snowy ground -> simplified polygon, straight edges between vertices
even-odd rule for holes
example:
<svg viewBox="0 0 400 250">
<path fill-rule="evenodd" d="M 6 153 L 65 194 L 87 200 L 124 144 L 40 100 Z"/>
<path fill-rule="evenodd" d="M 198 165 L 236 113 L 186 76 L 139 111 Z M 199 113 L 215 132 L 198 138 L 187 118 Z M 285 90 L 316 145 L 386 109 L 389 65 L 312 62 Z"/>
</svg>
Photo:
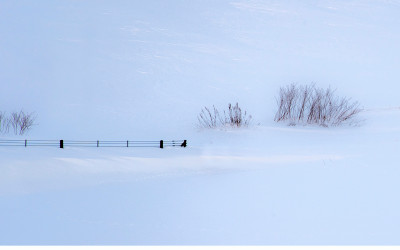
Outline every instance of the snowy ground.
<svg viewBox="0 0 400 250">
<path fill-rule="evenodd" d="M 396 0 L 262 1 L 255 0 L 191 1 L 94 1 L 22 1 L 2 0 L 0 7 L 0 111 L 26 110 L 37 114 L 37 125 L 26 137 L 1 135 L 0 139 L 131 140 L 188 139 L 188 148 L 119 148 L 0 148 L 0 244 L 63 244 L 183 244 L 190 245 L 213 244 L 278 244 L 287 245 L 400 244 L 399 158 L 400 128 L 399 74 L 400 56 L 400 2 Z M 366 109 L 361 115 L 363 121 L 359 126 L 330 128 L 290 126 L 274 123 L 275 97 L 280 86 L 294 83 L 307 84 L 313 82 L 322 87 L 337 88 L 337 94 L 352 97 Z M 196 116 L 204 106 L 226 107 L 229 102 L 237 102 L 253 116 L 253 126 L 246 129 L 198 130 Z"/>
<path fill-rule="evenodd" d="M 192 138 L 189 148 L 151 149 L 63 149 L 24 148 L 16 149 L 1 148 L 2 160 L 0 193 L 1 221 L 1 244 L 228 244 L 340 244 L 399 244 L 400 222 L 400 201 L 396 192 L 400 187 L 398 180 L 400 174 L 398 149 L 400 145 L 400 109 L 366 111 L 363 115 L 368 121 L 361 127 L 341 128 L 271 127 L 258 127 L 246 130 L 218 131 L 205 131 L 196 133 L 199 143 Z"/>
</svg>

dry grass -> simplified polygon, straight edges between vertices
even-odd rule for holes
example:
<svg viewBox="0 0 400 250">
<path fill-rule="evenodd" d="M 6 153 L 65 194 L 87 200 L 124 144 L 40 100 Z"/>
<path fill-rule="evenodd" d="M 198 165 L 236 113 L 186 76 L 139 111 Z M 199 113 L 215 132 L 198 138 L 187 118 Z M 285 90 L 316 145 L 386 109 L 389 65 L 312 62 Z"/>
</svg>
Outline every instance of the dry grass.
<svg viewBox="0 0 400 250">
<path fill-rule="evenodd" d="M 204 107 L 198 116 L 199 127 L 203 128 L 207 128 L 228 127 L 226 126 L 235 127 L 245 127 L 249 126 L 252 118 L 252 116 L 247 114 L 247 110 L 243 112 L 237 103 L 233 105 L 229 103 L 227 111 L 223 110 L 223 116 L 214 105 L 211 109 Z"/>
<path fill-rule="evenodd" d="M 315 124 L 323 126 L 337 126 L 347 122 L 351 122 L 361 110 L 358 102 L 352 102 L 350 98 L 342 97 L 337 97 L 332 89 L 328 88 L 327 89 L 317 88 L 314 84 L 308 85 L 297 85 L 293 84 L 282 88 L 280 88 L 279 97 L 277 100 L 278 110 L 275 116 L 275 121 L 277 122 L 288 121 L 290 125 L 301 124 Z"/>
<path fill-rule="evenodd" d="M 9 129 L 8 117 L 7 119 L 6 114 L 0 111 L 0 133 L 7 133 Z"/>
</svg>

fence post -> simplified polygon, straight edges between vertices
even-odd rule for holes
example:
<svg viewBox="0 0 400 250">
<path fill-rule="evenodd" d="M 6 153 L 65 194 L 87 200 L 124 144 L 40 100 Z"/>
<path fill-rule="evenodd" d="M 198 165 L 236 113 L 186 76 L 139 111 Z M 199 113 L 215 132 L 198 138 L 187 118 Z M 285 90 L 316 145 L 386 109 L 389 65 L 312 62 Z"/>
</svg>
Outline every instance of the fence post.
<svg viewBox="0 0 400 250">
<path fill-rule="evenodd" d="M 127 144 L 126 144 L 128 148 L 129 146 L 129 141 L 127 139 Z"/>
<path fill-rule="evenodd" d="M 64 148 L 64 141 L 62 140 L 60 140 L 60 148 Z"/>
<path fill-rule="evenodd" d="M 25 147 L 27 147 L 27 140 L 25 140 Z"/>
<path fill-rule="evenodd" d="M 160 140 L 160 148 L 163 148 L 163 140 Z"/>
<path fill-rule="evenodd" d="M 186 147 L 187 145 L 187 140 L 183 140 L 185 141 L 181 144 L 181 147 Z"/>
<path fill-rule="evenodd" d="M 97 147 L 99 147 L 99 140 L 97 140 Z"/>
</svg>

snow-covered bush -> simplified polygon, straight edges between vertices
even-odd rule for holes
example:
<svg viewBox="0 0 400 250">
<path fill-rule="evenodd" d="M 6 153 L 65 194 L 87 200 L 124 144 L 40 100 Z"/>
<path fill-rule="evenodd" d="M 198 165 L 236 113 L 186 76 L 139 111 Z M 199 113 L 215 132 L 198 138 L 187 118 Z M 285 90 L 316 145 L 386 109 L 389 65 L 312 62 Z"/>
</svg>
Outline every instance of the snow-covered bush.
<svg viewBox="0 0 400 250">
<path fill-rule="evenodd" d="M 22 135 L 24 134 L 31 129 L 34 124 L 35 118 L 34 114 L 32 113 L 25 113 L 25 112 L 21 110 L 20 112 L 12 112 L 8 117 L 5 113 L 1 112 L 0 113 L 0 132 L 3 133 L 8 133 L 10 129 L 11 127 L 15 135 Z"/>
<path fill-rule="evenodd" d="M 247 126 L 251 123 L 252 116 L 247 114 L 247 111 L 242 112 L 241 108 L 239 106 L 237 102 L 234 106 L 229 103 L 227 111 L 223 110 L 223 114 L 222 116 L 216 107 L 214 106 L 210 109 L 206 107 L 203 108 L 198 116 L 199 127 L 204 128 L 213 128 L 230 126 L 233 127 L 242 127 Z"/>
<path fill-rule="evenodd" d="M 280 88 L 279 97 L 277 100 L 278 110 L 275 116 L 275 122 L 287 121 L 290 125 L 301 124 L 315 124 L 323 126 L 338 126 L 345 122 L 351 122 L 361 110 L 358 102 L 352 102 L 350 98 L 342 97 L 337 97 L 331 88 L 324 89 L 318 88 L 313 84 L 309 85 L 299 85 L 292 84 L 285 87 Z"/>
</svg>

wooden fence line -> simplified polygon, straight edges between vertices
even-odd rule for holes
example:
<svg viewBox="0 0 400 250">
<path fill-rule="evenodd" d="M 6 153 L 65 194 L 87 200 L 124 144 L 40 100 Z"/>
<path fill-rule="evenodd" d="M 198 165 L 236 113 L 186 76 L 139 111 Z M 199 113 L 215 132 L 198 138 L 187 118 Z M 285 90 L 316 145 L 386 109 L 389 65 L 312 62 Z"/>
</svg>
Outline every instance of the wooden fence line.
<svg viewBox="0 0 400 250">
<path fill-rule="evenodd" d="M 64 148 L 65 147 L 129 147 L 155 147 L 159 148 L 170 147 L 187 147 L 187 140 L 170 140 L 148 141 L 128 141 L 130 140 L 122 141 L 102 141 L 98 140 L 94 141 L 65 140 L 0 140 L 0 146 L 21 146 L 25 147 L 32 146 L 43 146 Z"/>
</svg>

